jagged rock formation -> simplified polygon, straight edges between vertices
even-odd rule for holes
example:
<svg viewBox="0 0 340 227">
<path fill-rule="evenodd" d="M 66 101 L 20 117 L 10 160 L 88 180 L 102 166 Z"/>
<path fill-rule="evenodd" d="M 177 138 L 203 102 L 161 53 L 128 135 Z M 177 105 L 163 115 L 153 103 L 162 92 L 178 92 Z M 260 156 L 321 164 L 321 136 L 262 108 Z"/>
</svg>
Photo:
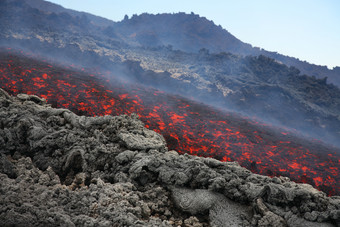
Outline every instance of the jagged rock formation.
<svg viewBox="0 0 340 227">
<path fill-rule="evenodd" d="M 340 197 L 329 197 L 306 184 L 297 184 L 284 177 L 271 178 L 254 174 L 233 162 L 225 163 L 212 159 L 179 154 L 174 151 L 169 151 L 162 136 L 143 127 L 143 123 L 135 116 L 117 116 L 89 117 L 79 116 L 66 109 L 53 109 L 44 100 L 36 96 L 21 94 L 16 97 L 9 96 L 4 90 L 0 89 L 0 203 L 0 226 L 12 225 L 23 226 L 32 225 L 103 226 L 242 226 L 339 226 L 340 210 Z"/>
<path fill-rule="evenodd" d="M 110 71 L 115 75 L 162 90 L 171 92 L 212 104 L 251 116 L 255 116 L 265 121 L 297 130 L 314 138 L 339 146 L 340 108 L 340 88 L 326 82 L 327 80 L 338 85 L 338 70 L 318 69 L 309 71 L 288 67 L 280 62 L 291 66 L 292 59 L 285 61 L 283 56 L 256 50 L 238 40 L 230 34 L 210 21 L 197 15 L 177 14 L 141 15 L 115 23 L 88 14 L 67 10 L 59 6 L 38 0 L 5 0 L 0 2 L 0 12 L 2 20 L 0 22 L 0 45 L 25 49 L 49 59 L 93 67 Z M 240 55 L 254 55 L 259 57 L 241 57 Z M 300 71 L 308 74 L 309 76 L 300 75 Z M 302 68 L 314 68 L 308 64 Z M 227 53 L 215 53 L 220 51 L 230 51 Z"/>
<path fill-rule="evenodd" d="M 86 37 L 86 42 L 93 44 L 93 34 L 98 34 L 111 38 L 111 42 L 123 42 L 131 45 L 153 47 L 158 45 L 171 46 L 176 49 L 195 53 L 202 48 L 206 48 L 215 53 L 226 52 L 244 56 L 251 55 L 256 56 L 263 55 L 272 58 L 289 66 L 293 66 L 297 68 L 303 73 L 321 78 L 328 77 L 331 82 L 339 85 L 340 66 L 330 70 L 325 66 L 321 66 L 309 63 L 290 56 L 286 56 L 276 52 L 267 51 L 261 48 L 252 46 L 239 40 L 227 31 L 226 29 L 216 25 L 205 17 L 201 17 L 193 13 L 189 14 L 182 13 L 170 14 L 165 13 L 155 15 L 144 13 L 140 15 L 134 15 L 130 18 L 126 17 L 121 22 L 114 22 L 104 18 L 87 13 L 66 9 L 56 4 L 41 0 L 5 0 L 0 2 L 8 7 L 8 10 L 17 13 L 19 17 L 24 15 L 15 10 L 12 10 L 11 6 L 20 6 L 24 8 L 33 8 L 35 14 L 39 10 L 47 13 L 49 22 L 54 19 L 58 22 L 64 22 L 72 17 L 73 29 L 78 25 L 86 27 L 86 31 L 91 35 Z M 53 30 L 55 23 L 52 22 L 53 25 L 48 28 L 49 35 L 39 34 L 36 38 L 49 42 L 52 40 L 57 43 L 65 37 L 60 37 Z M 24 23 L 34 21 L 42 15 L 32 17 L 28 16 L 31 20 L 20 20 Z M 71 39 L 71 45 L 77 46 L 79 38 Z M 23 39 L 23 35 L 14 33 L 12 38 Z M 32 26 L 34 31 L 38 32 L 40 26 Z M 99 46 L 105 46 L 109 44 L 101 42 Z M 6 12 L 2 11 L 3 15 L 3 19 L 6 18 Z M 6 23 L 14 25 L 15 21 L 11 21 L 11 23 Z M 63 30 L 69 26 L 64 24 Z M 101 37 L 95 41 L 100 43 Z"/>
</svg>

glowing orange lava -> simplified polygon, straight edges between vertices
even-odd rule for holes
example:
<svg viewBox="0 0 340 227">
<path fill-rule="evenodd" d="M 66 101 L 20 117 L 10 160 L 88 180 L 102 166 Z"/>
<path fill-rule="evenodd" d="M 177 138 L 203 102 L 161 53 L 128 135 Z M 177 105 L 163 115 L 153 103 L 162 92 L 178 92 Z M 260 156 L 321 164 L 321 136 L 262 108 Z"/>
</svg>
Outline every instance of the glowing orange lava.
<svg viewBox="0 0 340 227">
<path fill-rule="evenodd" d="M 340 179 L 339 175 L 340 161 L 340 153 L 336 148 L 328 147 L 318 143 L 298 139 L 288 131 L 273 129 L 266 125 L 209 107 L 189 100 L 152 89 L 120 82 L 112 78 L 112 75 L 91 74 L 50 65 L 8 51 L 0 53 L 0 87 L 13 94 L 24 93 L 35 94 L 44 98 L 55 107 L 69 108 L 76 113 L 89 116 L 104 115 L 109 114 L 113 115 L 137 113 L 148 128 L 155 130 L 164 136 L 170 148 L 179 152 L 208 157 L 213 157 L 223 161 L 236 161 L 253 172 L 271 176 L 287 176 L 296 181 L 311 184 L 330 195 L 340 194 Z"/>
</svg>

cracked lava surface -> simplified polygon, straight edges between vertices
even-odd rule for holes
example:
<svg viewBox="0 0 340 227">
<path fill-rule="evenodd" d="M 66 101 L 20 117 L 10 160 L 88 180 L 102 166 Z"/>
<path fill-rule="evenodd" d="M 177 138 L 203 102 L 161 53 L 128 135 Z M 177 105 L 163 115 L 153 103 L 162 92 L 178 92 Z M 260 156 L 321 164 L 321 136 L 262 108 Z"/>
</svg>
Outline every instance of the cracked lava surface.
<svg viewBox="0 0 340 227">
<path fill-rule="evenodd" d="M 183 98 L 139 85 L 122 82 L 108 73 L 89 73 L 85 70 L 76 70 L 71 67 L 63 67 L 36 60 L 6 48 L 0 52 L 0 87 L 12 94 L 24 93 L 37 95 L 44 98 L 54 107 L 67 108 L 81 115 L 94 116 L 110 114 L 115 115 L 137 113 L 147 127 L 163 135 L 167 142 L 169 149 L 173 149 L 181 153 L 187 153 L 200 156 L 211 157 L 224 161 L 236 161 L 253 172 L 269 176 L 286 176 L 297 182 L 308 183 L 330 195 L 340 195 L 340 178 L 339 174 L 340 162 L 340 154 L 339 149 L 314 141 L 298 138 L 290 131 L 269 126 L 251 119 L 227 112 Z"/>
</svg>

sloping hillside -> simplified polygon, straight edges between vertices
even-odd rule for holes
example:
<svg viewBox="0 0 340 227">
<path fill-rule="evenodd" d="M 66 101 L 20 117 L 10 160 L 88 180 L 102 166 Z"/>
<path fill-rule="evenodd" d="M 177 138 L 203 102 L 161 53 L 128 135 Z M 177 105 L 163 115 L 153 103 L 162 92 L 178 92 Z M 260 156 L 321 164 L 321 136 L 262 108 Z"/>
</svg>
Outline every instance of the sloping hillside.
<svg viewBox="0 0 340 227">
<path fill-rule="evenodd" d="M 224 52 L 229 52 L 240 55 L 255 55 L 253 56 L 263 55 L 272 58 L 289 66 L 293 66 L 299 69 L 302 73 L 320 78 L 328 77 L 330 82 L 340 86 L 340 67 L 336 67 L 331 70 L 324 66 L 320 66 L 298 59 L 293 56 L 286 56 L 279 53 L 265 50 L 260 47 L 254 47 L 237 39 L 224 28 L 216 25 L 207 18 L 194 14 L 183 14 L 185 13 L 151 15 L 149 14 L 135 15 L 129 19 L 125 19 L 119 22 L 114 22 L 107 19 L 83 12 L 74 11 L 43 0 L 28 0 L 24 2 L 34 8 L 47 12 L 59 14 L 66 13 L 76 18 L 85 18 L 92 24 L 106 29 L 106 35 L 116 38 L 118 36 L 126 42 L 131 42 L 134 44 L 154 47 L 158 45 L 170 45 L 177 49 L 196 53 L 202 48 L 206 48 L 215 53 Z M 11 2 L 18 2 L 18 0 L 5 0 Z"/>
<path fill-rule="evenodd" d="M 0 88 L 0 117 L 0 123 L 3 130 L 0 130 L 0 144 L 3 150 L 0 154 L 0 203 L 0 225 L 5 226 L 19 225 L 76 226 L 96 225 L 103 226 L 168 226 L 181 225 L 186 227 L 195 226 L 274 226 L 278 227 L 291 226 L 335 226 L 339 224 L 339 197 L 329 197 L 306 184 L 297 184 L 284 177 L 272 178 L 254 174 L 233 162 L 223 163 L 211 158 L 202 158 L 186 155 L 180 155 L 174 151 L 168 151 L 162 136 L 145 128 L 135 115 L 127 116 L 80 117 L 66 109 L 55 109 L 46 104 L 45 100 L 33 95 L 21 94 L 13 98 Z"/>
<path fill-rule="evenodd" d="M 158 15 L 146 14 L 136 15 L 127 20 L 116 23 L 112 28 L 116 32 L 123 35 L 127 42 L 132 41 L 145 46 L 170 45 L 175 49 L 196 53 L 202 48 L 206 48 L 215 53 L 224 52 L 229 52 L 235 54 L 244 56 L 249 55 L 257 56 L 262 55 L 272 58 L 289 66 L 293 66 L 299 69 L 302 73 L 320 78 L 328 77 L 330 82 L 340 85 L 340 67 L 330 70 L 325 66 L 320 66 L 306 62 L 290 56 L 286 56 L 276 52 L 271 52 L 257 47 L 253 47 L 249 44 L 244 43 L 235 37 L 226 30 L 220 26 L 215 25 L 213 21 L 209 21 L 207 18 L 194 14 L 176 13 L 178 14 L 156 14 Z"/>
<path fill-rule="evenodd" d="M 67 12 L 55 13 L 35 9 L 24 2 L 19 0 L 7 0 L 1 2 L 0 7 L 2 18 L 0 25 L 2 31 L 0 35 L 2 45 L 26 49 L 39 55 L 43 58 L 48 58 L 61 62 L 74 63 L 103 70 L 109 70 L 122 77 L 131 79 L 135 82 L 147 84 L 156 88 L 227 108 L 277 124 L 296 129 L 315 137 L 333 143 L 339 143 L 340 114 L 339 101 L 339 89 L 327 83 L 327 78 L 320 79 L 303 75 L 294 67 L 290 68 L 279 62 L 263 56 L 255 57 L 244 57 L 227 53 L 214 54 L 203 48 L 197 53 L 192 53 L 175 50 L 170 46 L 145 47 L 140 45 L 140 39 L 137 33 L 154 29 L 167 21 L 168 26 L 163 26 L 161 31 L 165 33 L 164 37 L 157 33 L 151 36 L 146 36 L 142 39 L 148 43 L 151 39 L 162 41 L 161 37 L 171 40 L 177 38 L 170 34 L 173 28 L 179 33 L 186 21 L 192 23 L 189 27 L 195 30 L 195 26 L 201 26 L 202 33 L 199 40 L 204 41 L 204 37 L 213 38 L 207 29 L 214 24 L 196 15 L 176 14 L 136 16 L 108 27 L 97 26 L 86 16 L 79 17 Z M 221 31 L 224 35 L 244 49 L 249 47 L 216 26 L 212 31 Z M 147 23 L 153 17 L 160 17 L 159 24 Z M 183 32 L 183 36 L 188 37 L 196 32 Z M 131 29 L 136 30 L 135 36 L 130 34 Z"/>
</svg>

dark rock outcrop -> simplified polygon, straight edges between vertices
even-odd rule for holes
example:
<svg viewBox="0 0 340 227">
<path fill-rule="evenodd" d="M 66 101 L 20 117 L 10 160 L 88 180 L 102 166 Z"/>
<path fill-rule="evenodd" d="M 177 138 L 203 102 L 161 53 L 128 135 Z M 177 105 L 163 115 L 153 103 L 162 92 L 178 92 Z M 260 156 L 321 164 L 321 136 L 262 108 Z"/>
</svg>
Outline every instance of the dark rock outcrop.
<svg viewBox="0 0 340 227">
<path fill-rule="evenodd" d="M 213 22 L 194 14 L 187 15 L 183 13 L 154 15 L 144 14 L 116 23 L 84 13 L 63 9 L 62 7 L 39 0 L 3 0 L 0 4 L 0 31 L 0 46 L 14 48 L 34 53 L 44 59 L 98 69 L 102 71 L 110 71 L 114 75 L 165 91 L 168 91 L 209 104 L 243 113 L 251 117 L 255 116 L 263 121 L 294 129 L 306 135 L 339 147 L 340 107 L 339 75 L 337 70 L 328 70 L 327 67 L 315 66 L 281 55 L 254 48 L 242 42 L 220 27 L 216 26 Z M 308 76 L 303 76 L 305 72 Z"/>
<path fill-rule="evenodd" d="M 0 205 L 0 225 L 32 226 L 37 225 L 60 226 L 198 226 L 339 226 L 340 210 L 340 197 L 330 197 L 306 184 L 297 184 L 284 177 L 271 178 L 254 174 L 233 162 L 225 163 L 209 158 L 203 158 L 187 155 L 180 155 L 174 151 L 169 151 L 162 136 L 145 128 L 136 115 L 128 116 L 115 116 L 89 117 L 79 116 L 66 109 L 53 109 L 38 96 L 20 95 L 13 98 L 0 88 Z"/>
</svg>

